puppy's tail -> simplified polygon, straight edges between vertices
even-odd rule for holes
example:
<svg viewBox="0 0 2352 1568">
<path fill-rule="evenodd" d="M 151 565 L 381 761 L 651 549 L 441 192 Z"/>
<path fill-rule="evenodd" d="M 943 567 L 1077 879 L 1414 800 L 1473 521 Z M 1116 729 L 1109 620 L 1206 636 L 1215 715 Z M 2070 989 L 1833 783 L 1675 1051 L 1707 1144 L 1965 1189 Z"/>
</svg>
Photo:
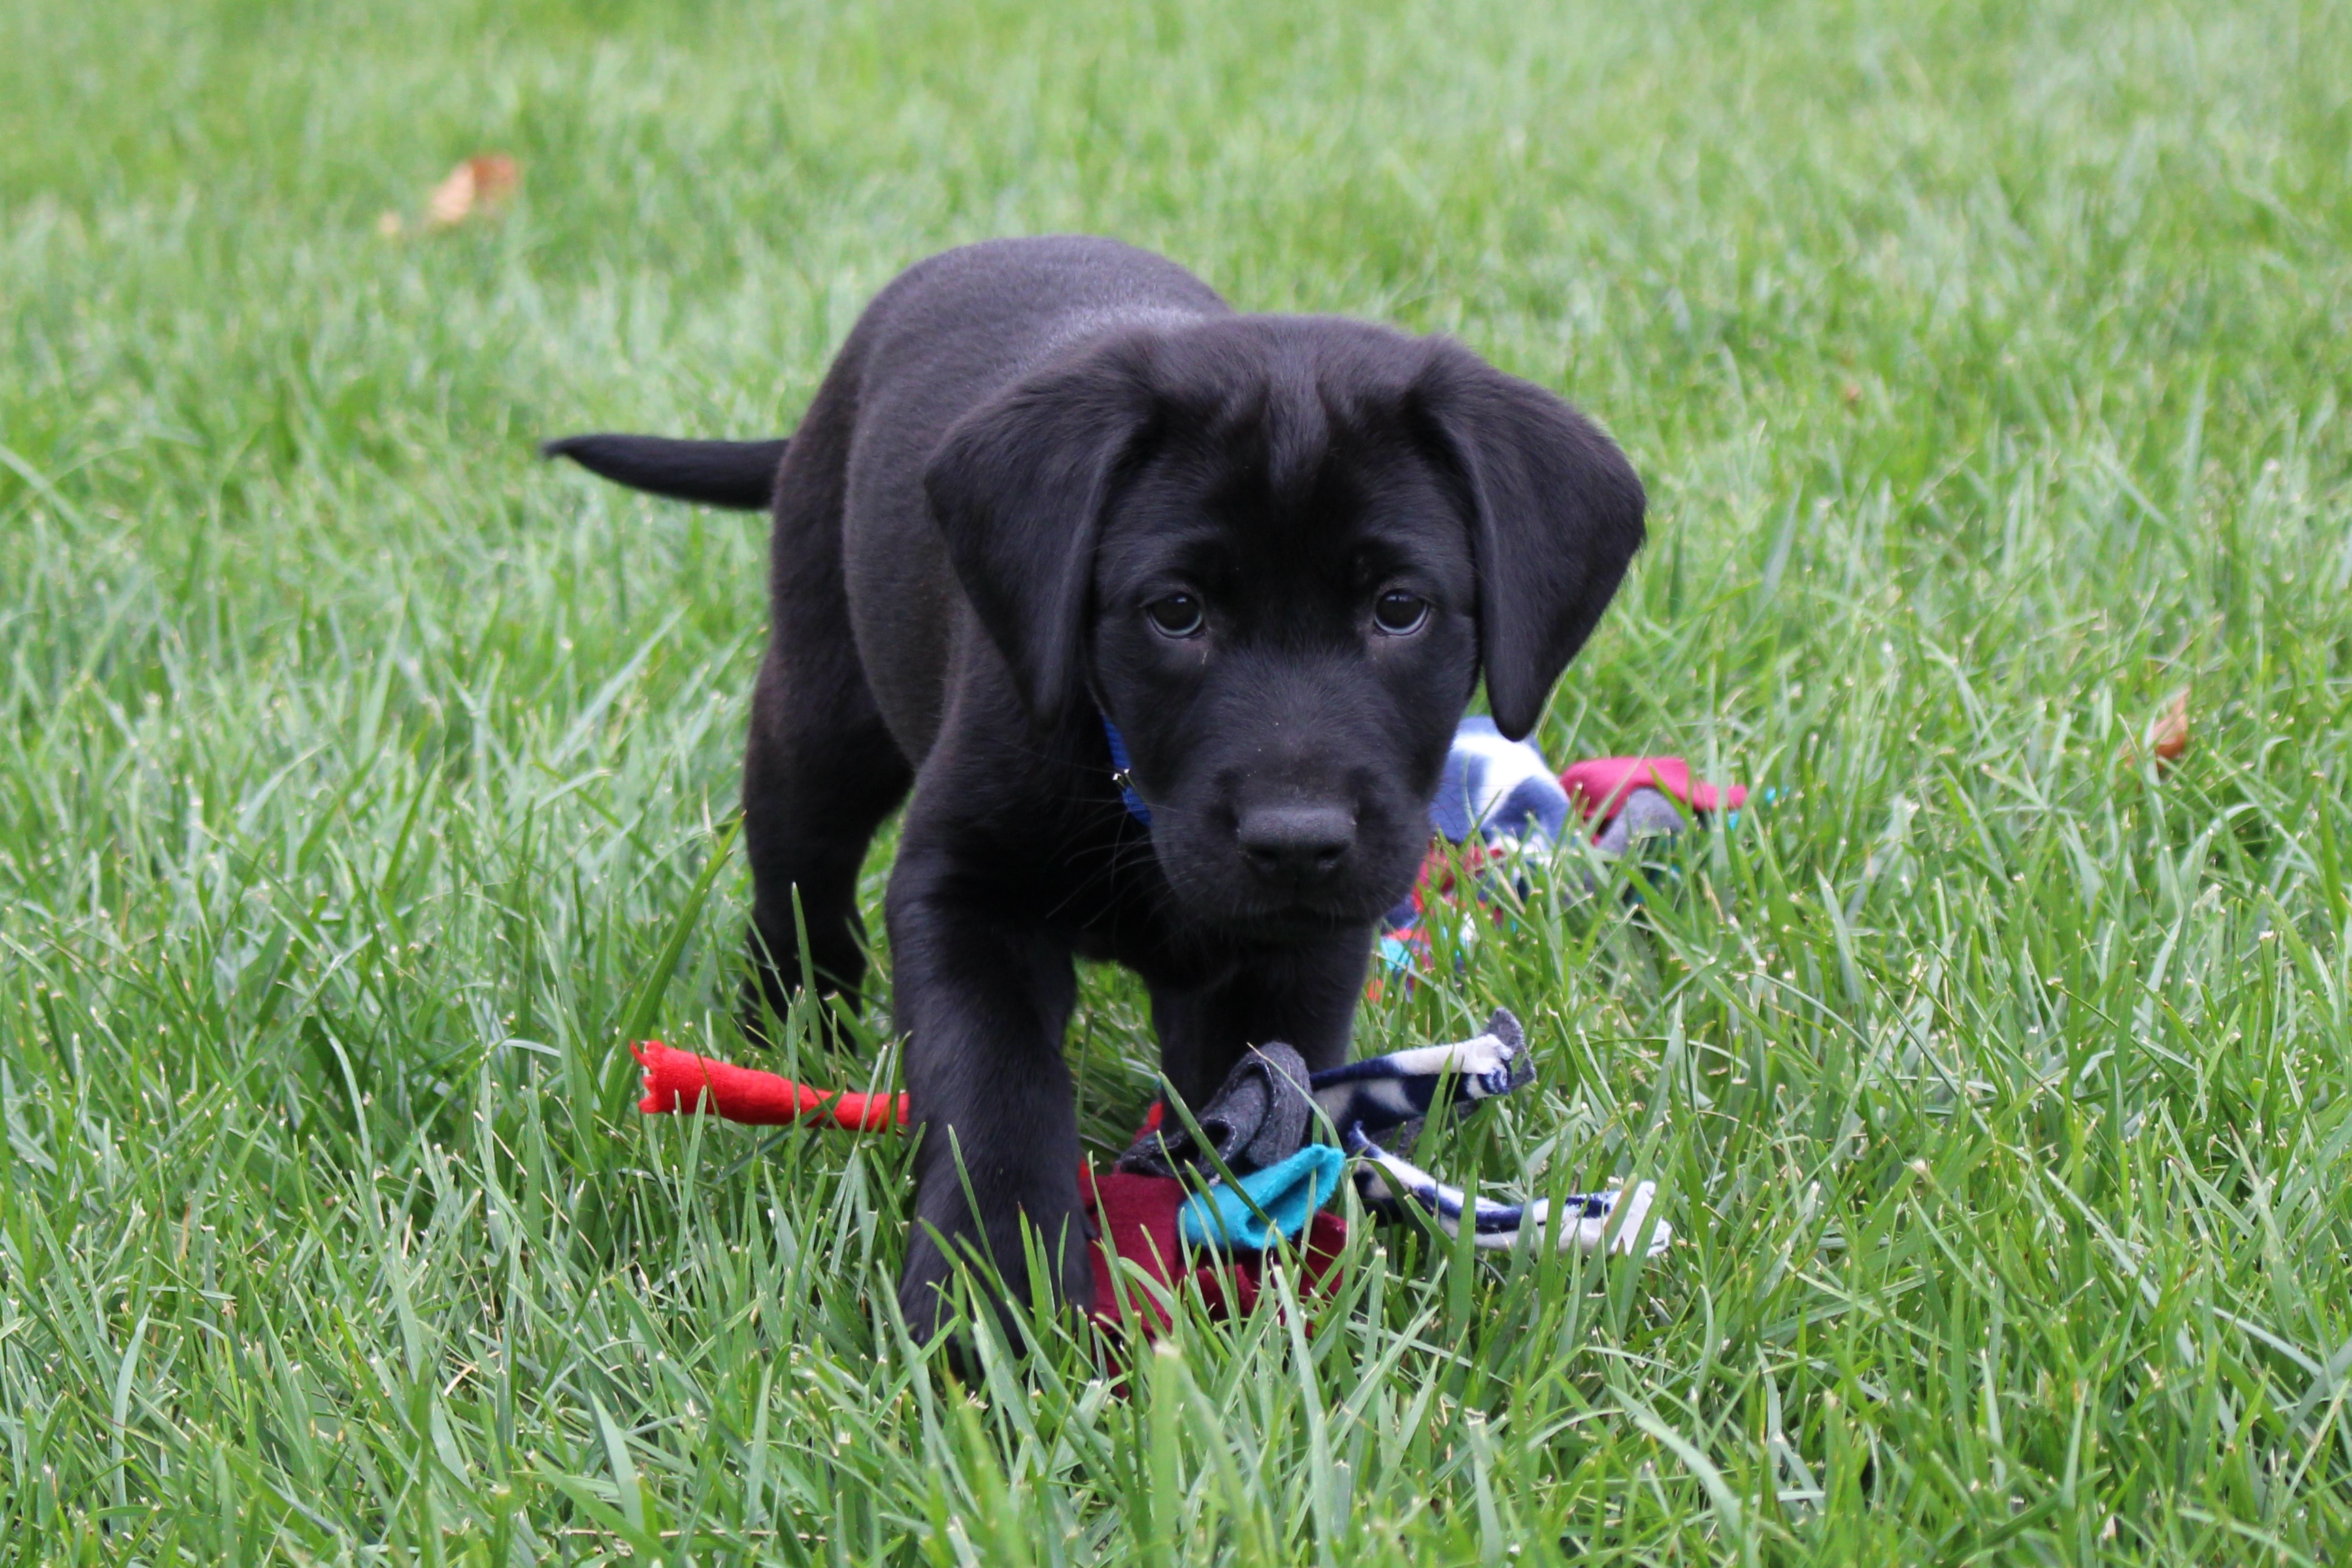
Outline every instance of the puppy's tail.
<svg viewBox="0 0 2352 1568">
<path fill-rule="evenodd" d="M 685 440 L 618 434 L 586 434 L 548 441 L 540 448 L 543 458 L 566 457 L 604 478 L 659 496 L 730 509 L 765 510 L 772 503 L 777 472 L 788 444 L 784 439 L 752 442 Z"/>
</svg>

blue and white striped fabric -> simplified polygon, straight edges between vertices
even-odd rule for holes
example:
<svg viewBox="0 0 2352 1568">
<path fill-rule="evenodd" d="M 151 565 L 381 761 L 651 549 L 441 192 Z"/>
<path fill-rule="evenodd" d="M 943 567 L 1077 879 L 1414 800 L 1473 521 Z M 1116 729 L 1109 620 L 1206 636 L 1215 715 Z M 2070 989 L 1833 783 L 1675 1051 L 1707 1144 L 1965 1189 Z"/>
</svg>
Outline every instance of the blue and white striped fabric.
<svg viewBox="0 0 2352 1568">
<path fill-rule="evenodd" d="M 1514 1091 L 1533 1079 L 1520 1025 L 1508 1009 L 1496 1009 L 1484 1032 L 1467 1040 L 1410 1050 L 1346 1064 L 1314 1075 L 1309 1082 L 1316 1104 L 1335 1130 L 1343 1134 L 1352 1126 L 1377 1133 L 1428 1113 L 1441 1084 L 1452 1084 L 1451 1104 L 1462 1106 Z"/>
<path fill-rule="evenodd" d="M 1432 825 L 1449 841 L 1462 844 L 1476 832 L 1489 846 L 1556 844 L 1565 838 L 1570 802 L 1563 787 L 1540 753 L 1529 743 L 1504 738 L 1489 716 L 1473 715 L 1461 719 L 1431 808 Z"/>
<path fill-rule="evenodd" d="M 1451 1103 L 1460 1108 L 1511 1092 L 1532 1081 L 1521 1025 L 1507 1009 L 1496 1009 L 1484 1033 L 1468 1040 L 1396 1052 L 1313 1075 L 1314 1099 L 1339 1134 L 1343 1150 L 1358 1159 L 1357 1189 L 1370 1208 L 1391 1218 L 1415 1209 L 1430 1218 L 1449 1236 L 1458 1234 L 1465 1215 L 1470 1219 L 1475 1247 L 1508 1249 L 1527 1236 L 1536 1245 L 1592 1252 L 1606 1241 L 1616 1252 L 1628 1253 L 1639 1244 L 1655 1196 L 1654 1185 L 1566 1197 L 1556 1226 L 1549 1200 L 1509 1205 L 1469 1197 L 1387 1151 L 1370 1135 L 1427 1114 L 1442 1083 L 1452 1083 Z M 1645 1255 L 1657 1256 L 1670 1245 L 1672 1229 L 1660 1220 L 1649 1229 Z"/>
<path fill-rule="evenodd" d="M 1642 1246 L 1645 1256 L 1655 1257 L 1668 1249 L 1672 1229 L 1664 1220 L 1650 1221 L 1656 1186 L 1646 1180 L 1631 1187 L 1564 1197 L 1556 1225 L 1549 1200 L 1508 1205 L 1469 1196 L 1382 1149 L 1357 1127 L 1348 1133 L 1345 1147 L 1358 1159 L 1357 1187 L 1369 1210 L 1392 1218 L 1417 1211 L 1427 1216 L 1449 1237 L 1458 1235 L 1465 1214 L 1471 1221 L 1473 1245 L 1483 1249 L 1508 1249 L 1527 1239 L 1534 1246 L 1591 1253 L 1606 1243 L 1614 1253 L 1628 1254 Z"/>
<path fill-rule="evenodd" d="M 1591 1252 L 1605 1245 L 1622 1254 L 1643 1246 L 1651 1257 L 1664 1251 L 1671 1239 L 1671 1228 L 1651 1218 L 1655 1185 L 1567 1197 L 1555 1221 L 1549 1201 L 1508 1205 L 1474 1197 L 1433 1177 L 1380 1145 L 1373 1136 L 1430 1114 L 1444 1090 L 1446 1104 L 1463 1108 L 1512 1092 L 1533 1081 L 1521 1025 L 1507 1009 L 1496 1009 L 1484 1032 L 1469 1040 L 1401 1051 L 1314 1074 L 1308 1085 L 1314 1105 L 1356 1165 L 1356 1185 L 1368 1207 L 1388 1218 L 1417 1215 L 1430 1219 L 1448 1235 L 1457 1235 L 1466 1215 L 1476 1248 L 1506 1249 L 1521 1242 Z M 1278 1233 L 1296 1234 L 1319 1199 L 1276 1212 L 1218 1184 L 1188 1199 L 1179 1216 L 1183 1234 L 1191 1244 L 1265 1246 Z M 1255 1077 L 1277 1091 L 1297 1082 L 1283 1073 L 1261 1073 Z M 1275 1121 L 1272 1106 L 1253 1113 Z M 1255 1177 L 1238 1171 L 1244 1190 Z"/>
</svg>

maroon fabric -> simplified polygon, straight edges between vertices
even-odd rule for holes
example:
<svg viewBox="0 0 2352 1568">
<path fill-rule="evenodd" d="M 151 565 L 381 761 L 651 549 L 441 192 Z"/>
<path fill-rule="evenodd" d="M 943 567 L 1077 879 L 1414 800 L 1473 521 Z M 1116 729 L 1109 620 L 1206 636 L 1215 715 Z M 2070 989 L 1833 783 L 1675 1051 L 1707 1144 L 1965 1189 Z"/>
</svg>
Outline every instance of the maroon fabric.
<svg viewBox="0 0 2352 1568">
<path fill-rule="evenodd" d="M 1095 1286 L 1094 1317 L 1107 1329 L 1122 1327 L 1121 1289 L 1147 1340 L 1169 1327 L 1170 1317 L 1151 1293 L 1130 1280 L 1115 1281 L 1109 1254 L 1141 1267 L 1154 1282 L 1172 1288 L 1188 1276 L 1196 1283 L 1213 1318 L 1245 1314 L 1255 1308 L 1262 1290 L 1259 1254 L 1241 1253 L 1227 1258 L 1185 1249 L 1179 1238 L 1178 1213 L 1189 1195 L 1185 1184 L 1176 1179 L 1085 1168 L 1080 1171 L 1081 1200 L 1097 1231 L 1088 1251 Z M 1340 1283 L 1339 1254 L 1347 1235 L 1345 1219 L 1327 1211 L 1317 1212 L 1300 1241 L 1301 1294 L 1327 1294 Z"/>
</svg>

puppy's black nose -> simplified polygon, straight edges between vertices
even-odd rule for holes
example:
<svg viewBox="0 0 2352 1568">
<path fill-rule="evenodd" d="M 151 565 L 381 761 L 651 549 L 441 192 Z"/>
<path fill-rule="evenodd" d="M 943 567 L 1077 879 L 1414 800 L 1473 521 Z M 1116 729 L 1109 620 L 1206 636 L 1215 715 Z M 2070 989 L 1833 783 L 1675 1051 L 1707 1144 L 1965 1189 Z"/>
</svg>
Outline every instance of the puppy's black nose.
<svg viewBox="0 0 2352 1568">
<path fill-rule="evenodd" d="M 1339 868 L 1351 848 L 1355 834 L 1354 815 L 1343 808 L 1331 805 L 1288 805 L 1255 808 L 1242 814 L 1237 824 L 1238 843 L 1254 872 L 1271 880 L 1299 883 L 1325 878 Z"/>
</svg>

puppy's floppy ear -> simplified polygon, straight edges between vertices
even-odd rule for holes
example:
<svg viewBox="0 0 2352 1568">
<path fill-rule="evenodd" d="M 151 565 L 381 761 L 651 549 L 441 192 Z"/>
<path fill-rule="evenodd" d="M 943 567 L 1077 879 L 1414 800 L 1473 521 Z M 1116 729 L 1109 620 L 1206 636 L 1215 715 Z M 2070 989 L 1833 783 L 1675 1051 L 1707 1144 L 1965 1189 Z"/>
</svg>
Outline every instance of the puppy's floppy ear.
<svg viewBox="0 0 2352 1568">
<path fill-rule="evenodd" d="M 1568 403 L 1536 385 L 1496 371 L 1456 343 L 1440 340 L 1412 389 L 1417 408 L 1467 492 L 1481 605 L 1480 653 L 1493 718 L 1506 737 L 1522 739 L 1539 721 L 1551 686 L 1589 636 L 1644 538 L 1645 493 L 1629 461 L 1607 435 Z"/>
<path fill-rule="evenodd" d="M 923 484 L 959 580 L 987 632 L 1008 664 L 1033 719 L 1042 727 L 1052 726 L 1080 685 L 1095 551 L 1103 516 L 1143 436 L 1151 406 L 1144 344 L 1131 340 L 1110 345 L 1024 381 L 971 411 L 948 432 L 926 469 Z"/>
</svg>

